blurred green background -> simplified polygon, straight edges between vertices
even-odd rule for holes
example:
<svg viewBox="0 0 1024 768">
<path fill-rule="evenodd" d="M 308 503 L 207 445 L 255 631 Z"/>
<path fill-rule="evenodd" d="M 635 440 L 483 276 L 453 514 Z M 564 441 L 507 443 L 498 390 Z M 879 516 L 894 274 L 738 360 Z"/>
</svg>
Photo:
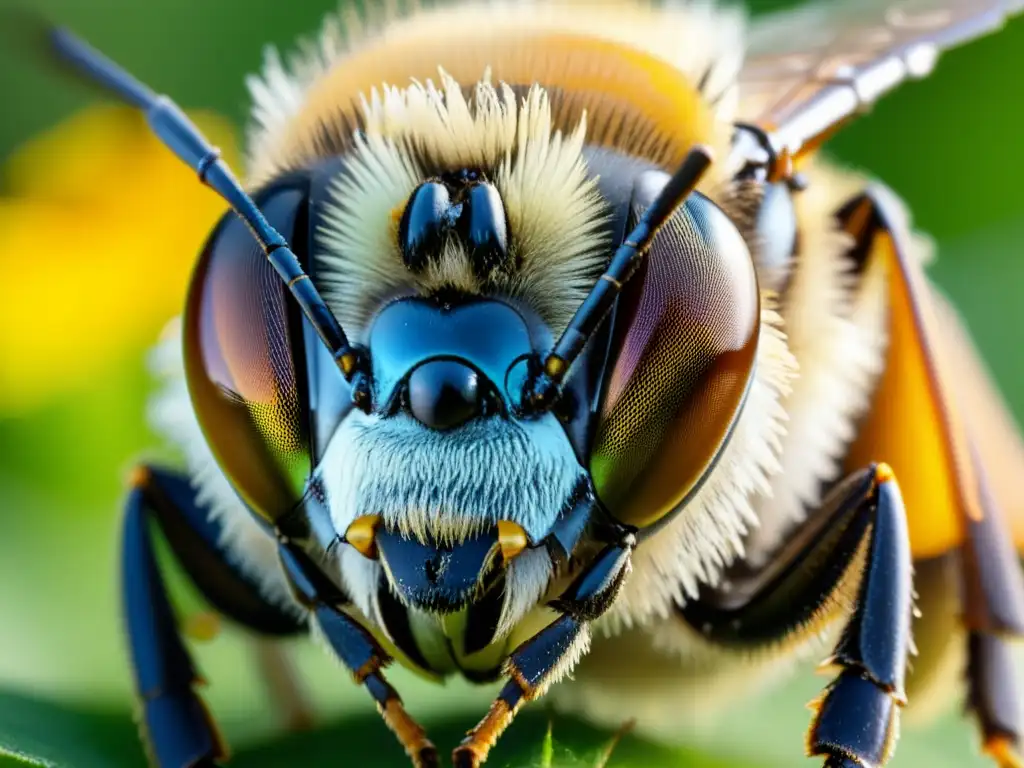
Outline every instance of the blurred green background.
<svg viewBox="0 0 1024 768">
<path fill-rule="evenodd" d="M 96 107 L 86 93 L 26 63 L 15 44 L 0 49 L 0 159 L 0 401 L 0 746 L 73 767 L 142 764 L 130 716 L 128 681 L 114 595 L 116 525 L 124 475 L 138 457 L 164 455 L 145 425 L 146 353 L 180 303 L 190 263 L 220 206 L 147 141 L 138 123 Z M 930 273 L 959 306 L 1020 422 L 1024 417 L 1024 308 L 1018 294 L 1024 282 L 1024 143 L 1019 136 L 1024 112 L 1024 21 L 1017 21 L 1000 34 L 945 55 L 932 79 L 906 86 L 830 144 L 831 154 L 880 176 L 906 198 L 920 227 L 937 239 L 939 260 Z M 314 31 L 334 0 L 45 0 L 33 5 L 74 28 L 143 79 L 203 116 L 222 143 L 239 142 L 248 100 L 242 78 L 258 68 L 264 43 L 289 48 L 296 37 Z M 195 649 L 211 684 L 208 699 L 236 750 L 236 765 L 403 765 L 400 751 L 378 722 L 367 697 L 314 648 L 296 649 L 324 722 L 313 735 L 281 739 L 251 668 L 248 648 L 229 627 L 218 639 Z M 670 750 L 626 737 L 610 765 L 791 766 L 799 764 L 808 714 L 803 705 L 825 681 L 807 674 L 767 698 L 741 702 L 721 723 L 694 737 L 692 750 Z M 429 722 L 440 746 L 451 746 L 480 715 L 493 692 L 455 684 L 433 689 L 397 671 L 393 674 L 412 711 Z M 980 766 L 974 732 L 955 717 L 956 701 L 947 719 L 925 730 L 906 730 L 894 766 Z M 539 765 L 547 714 L 536 704 L 495 753 L 494 765 Z M 555 720 L 556 756 L 589 758 L 608 736 L 559 717 Z M 185 605 L 195 604 L 184 585 L 175 583 Z M 755 12 L 792 3 L 756 2 Z"/>
</svg>

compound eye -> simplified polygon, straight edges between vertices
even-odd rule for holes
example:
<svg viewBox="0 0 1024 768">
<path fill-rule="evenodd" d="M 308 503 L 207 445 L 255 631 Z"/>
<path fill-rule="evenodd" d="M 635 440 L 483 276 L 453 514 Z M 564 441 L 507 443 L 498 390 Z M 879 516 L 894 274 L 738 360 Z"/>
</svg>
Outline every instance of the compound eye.
<svg viewBox="0 0 1024 768">
<path fill-rule="evenodd" d="M 305 371 L 300 315 L 287 298 L 284 285 L 240 219 L 231 212 L 222 219 L 206 243 L 193 276 L 184 319 L 185 366 L 192 403 L 210 449 L 233 486 L 252 510 L 271 520 L 288 510 L 301 497 L 310 468 L 307 403 L 299 372 Z M 291 241 L 296 254 L 302 259 L 306 214 L 306 189 L 280 186 L 255 198 L 271 225 Z"/>
<path fill-rule="evenodd" d="M 706 197 L 694 193 L 654 239 L 642 274 L 637 274 L 626 287 L 617 312 L 612 359 L 589 466 L 599 499 L 619 521 L 641 528 L 653 525 L 684 503 L 716 460 L 738 415 L 753 371 L 760 318 L 759 292 L 751 256 L 741 235 L 725 214 Z M 669 177 L 659 172 L 648 172 L 638 180 L 633 197 L 632 222 L 647 207 Z"/>
</svg>

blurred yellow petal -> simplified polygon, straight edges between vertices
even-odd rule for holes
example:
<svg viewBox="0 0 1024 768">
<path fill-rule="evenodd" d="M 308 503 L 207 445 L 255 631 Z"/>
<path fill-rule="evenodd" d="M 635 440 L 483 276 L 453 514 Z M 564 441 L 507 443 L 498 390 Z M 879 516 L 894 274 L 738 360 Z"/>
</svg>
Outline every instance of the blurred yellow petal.
<svg viewBox="0 0 1024 768">
<path fill-rule="evenodd" d="M 149 133 L 142 115 L 124 107 L 100 107 L 83 112 L 26 145 L 5 164 L 7 197 L 0 199 L 0 412 L 18 415 L 58 395 L 101 380 L 107 367 L 123 355 L 153 341 L 163 324 L 181 310 L 191 269 L 209 231 L 227 206 Z M 199 114 L 192 117 L 232 163 L 238 155 L 230 126 L 214 116 Z"/>
</svg>

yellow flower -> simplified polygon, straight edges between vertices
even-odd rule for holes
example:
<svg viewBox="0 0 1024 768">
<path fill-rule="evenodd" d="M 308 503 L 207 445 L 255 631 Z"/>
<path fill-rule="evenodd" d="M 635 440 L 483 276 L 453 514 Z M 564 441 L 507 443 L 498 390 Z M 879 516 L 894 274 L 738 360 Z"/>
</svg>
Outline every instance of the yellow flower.
<svg viewBox="0 0 1024 768">
<path fill-rule="evenodd" d="M 197 181 L 196 175 L 150 134 L 142 114 L 124 107 L 100 107 L 87 110 L 26 145 L 7 161 L 0 207 L 0 412 L 20 415 L 57 395 L 89 385 L 102 387 L 103 372 L 120 359 L 155 340 L 161 326 L 182 308 L 189 275 L 207 234 L 227 207 L 214 193 Z M 231 127 L 213 115 L 192 116 L 230 163 L 237 155 Z"/>
</svg>

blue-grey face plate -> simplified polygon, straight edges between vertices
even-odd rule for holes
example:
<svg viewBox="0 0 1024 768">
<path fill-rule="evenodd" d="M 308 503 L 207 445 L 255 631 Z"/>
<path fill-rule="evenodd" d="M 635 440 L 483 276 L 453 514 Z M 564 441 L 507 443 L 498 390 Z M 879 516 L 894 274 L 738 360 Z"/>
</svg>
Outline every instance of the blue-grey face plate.
<svg viewBox="0 0 1024 768">
<path fill-rule="evenodd" d="M 523 316 L 507 303 L 491 300 L 479 300 L 445 306 L 428 299 L 409 298 L 396 301 L 386 307 L 377 315 L 369 335 L 375 409 L 386 409 L 396 396 L 400 385 L 414 368 L 426 361 L 439 358 L 456 359 L 473 367 L 504 397 L 507 372 L 514 364 L 535 352 L 529 327 Z"/>
</svg>

